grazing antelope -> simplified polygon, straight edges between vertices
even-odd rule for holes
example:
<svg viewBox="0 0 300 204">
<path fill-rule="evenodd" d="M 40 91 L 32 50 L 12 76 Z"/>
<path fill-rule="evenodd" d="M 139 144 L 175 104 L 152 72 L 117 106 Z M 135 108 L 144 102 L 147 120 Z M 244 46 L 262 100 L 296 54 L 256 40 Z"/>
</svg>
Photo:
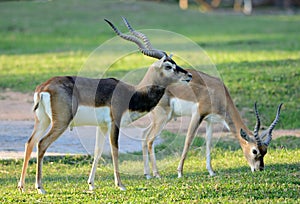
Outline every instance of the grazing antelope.
<svg viewBox="0 0 300 204">
<path fill-rule="evenodd" d="M 131 121 L 130 116 L 134 116 L 134 120 L 152 110 L 157 104 L 163 95 L 167 86 L 176 83 L 188 83 L 192 78 L 191 74 L 176 64 L 165 52 L 153 49 L 148 49 L 151 45 L 146 36 L 141 33 L 136 32 L 135 35 L 139 34 L 139 38 L 121 33 L 111 22 L 105 20 L 121 38 L 136 43 L 143 54 L 154 58 L 159 59 L 150 66 L 141 82 L 136 87 L 113 78 L 101 79 L 95 79 L 72 76 L 68 76 L 54 77 L 43 83 L 36 88 L 34 96 L 34 106 L 35 124 L 33 132 L 31 136 L 25 145 L 25 149 L 23 166 L 18 188 L 24 192 L 25 176 L 32 150 L 35 144 L 37 144 L 37 159 L 36 182 L 35 186 L 39 193 L 45 193 L 42 183 L 42 166 L 44 154 L 49 146 L 70 126 L 77 126 L 84 125 L 97 126 L 97 137 L 95 147 L 95 154 L 91 173 L 88 180 L 91 191 L 94 187 L 94 179 L 96 167 L 102 151 L 103 138 L 100 137 L 100 132 L 110 132 L 110 139 L 112 158 L 114 169 L 115 185 L 122 190 L 126 190 L 121 181 L 119 173 L 118 158 L 118 145 L 119 129 L 121 125 Z M 47 134 L 43 136 L 49 124 L 51 127 Z M 139 39 L 140 37 L 147 46 L 147 49 Z M 127 21 L 124 18 L 125 23 L 129 25 Z"/>
<path fill-rule="evenodd" d="M 193 75 L 193 79 L 189 84 L 183 85 L 175 84 L 168 87 L 164 95 L 159 103 L 151 113 L 153 118 L 152 123 L 143 133 L 144 140 L 142 140 L 144 167 L 144 173 L 147 179 L 151 178 L 148 157 L 148 152 L 150 155 L 150 160 L 152 164 L 153 177 L 160 177 L 156 164 L 153 142 L 156 137 L 159 136 L 165 125 L 174 117 L 187 116 L 191 116 L 191 119 L 186 137 L 184 147 L 178 169 L 178 177 L 182 177 L 183 171 L 183 166 L 189 149 L 195 135 L 200 124 L 204 119 L 207 123 L 206 126 L 206 167 L 210 175 L 214 177 L 215 173 L 211 165 L 211 159 L 210 154 L 213 123 L 223 123 L 226 128 L 232 133 L 239 142 L 245 156 L 250 166 L 252 171 L 260 170 L 264 170 L 264 157 L 267 152 L 267 148 L 272 138 L 272 132 L 279 119 L 280 111 L 282 104 L 278 106 L 276 117 L 268 129 L 259 136 L 260 120 L 256 104 L 255 102 L 256 125 L 253 133 L 247 128 L 231 98 L 228 90 L 221 80 L 199 71 L 191 70 L 186 69 Z"/>
</svg>

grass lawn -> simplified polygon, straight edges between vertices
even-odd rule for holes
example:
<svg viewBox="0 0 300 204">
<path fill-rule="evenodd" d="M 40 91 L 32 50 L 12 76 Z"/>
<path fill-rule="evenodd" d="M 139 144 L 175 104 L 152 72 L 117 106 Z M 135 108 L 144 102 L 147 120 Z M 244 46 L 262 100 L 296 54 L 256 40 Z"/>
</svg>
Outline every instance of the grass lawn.
<svg viewBox="0 0 300 204">
<path fill-rule="evenodd" d="M 142 174 L 141 152 L 130 155 L 121 155 L 121 163 L 120 170 L 127 173 L 121 174 L 122 180 L 127 187 L 127 191 L 123 192 L 114 187 L 113 169 L 109 158 L 105 158 L 105 163 L 100 164 L 97 171 L 95 181 L 97 188 L 93 193 L 88 192 L 87 178 L 91 167 L 92 158 L 83 156 L 51 157 L 46 157 L 43 170 L 44 174 L 43 180 L 47 193 L 39 196 L 34 188 L 35 168 L 35 160 L 31 160 L 28 171 L 26 183 L 26 193 L 22 194 L 16 188 L 22 164 L 22 160 L 0 160 L 0 183 L 1 187 L 0 198 L 1 203 L 15 202 L 38 203 L 75 203 L 100 203 L 168 203 L 172 202 L 187 203 L 202 203 L 206 202 L 213 203 L 299 203 L 300 177 L 299 171 L 300 139 L 295 137 L 283 137 L 272 142 L 267 155 L 265 157 L 266 171 L 251 173 L 250 169 L 243 156 L 238 144 L 222 140 L 215 144 L 212 156 L 213 165 L 218 175 L 211 178 L 205 168 L 205 161 L 203 152 L 198 146 L 204 147 L 202 138 L 196 138 L 185 164 L 184 177 L 178 180 L 176 171 L 179 160 L 178 156 L 180 153 L 178 143 L 182 148 L 183 136 L 172 147 L 167 143 L 175 136 L 165 132 L 163 136 L 166 142 L 158 146 L 157 151 L 166 150 L 164 146 L 168 145 L 167 152 L 164 152 L 164 158 L 157 161 L 161 171 L 162 178 L 146 180 Z"/>
<path fill-rule="evenodd" d="M 111 19 L 122 31 L 126 30 L 121 21 L 121 16 L 126 16 L 135 29 L 161 29 L 178 33 L 191 39 L 201 47 L 215 65 L 220 75 L 230 91 L 232 97 L 239 110 L 243 112 L 243 117 L 250 128 L 254 125 L 255 117 L 252 110 L 254 102 L 258 102 L 263 125 L 268 125 L 275 116 L 276 107 L 280 102 L 284 103 L 280 121 L 276 128 L 287 129 L 300 128 L 300 15 L 261 15 L 246 16 L 234 13 L 216 13 L 204 14 L 194 9 L 183 11 L 175 4 L 168 4 L 146 1 L 113 1 L 53 0 L 49 1 L 0 1 L 0 91 L 10 90 L 25 92 L 33 92 L 36 86 L 50 77 L 58 75 L 75 75 L 79 73 L 92 52 L 103 43 L 115 36 L 111 29 L 104 23 L 103 18 Z M 176 180 L 176 170 L 179 151 L 171 151 L 159 161 L 163 176 L 161 180 L 145 180 L 142 175 L 122 175 L 122 179 L 129 191 L 121 192 L 115 188 L 113 182 L 113 173 L 110 162 L 102 165 L 96 177 L 97 190 L 93 193 L 87 193 L 87 179 L 91 164 L 91 157 L 48 158 L 44 166 L 44 184 L 49 193 L 44 196 L 37 195 L 34 189 L 34 179 L 35 165 L 30 165 L 27 180 L 27 194 L 21 194 L 15 190 L 21 169 L 21 160 L 0 160 L 0 203 L 15 202 L 43 203 L 72 202 L 111 202 L 146 203 L 191 202 L 216 202 L 241 203 L 252 202 L 299 203 L 300 167 L 299 139 L 291 136 L 273 141 L 266 158 L 266 171 L 252 174 L 240 149 L 236 144 L 217 143 L 213 153 L 213 165 L 219 174 L 211 179 L 206 171 L 204 159 L 195 146 L 201 146 L 201 141 L 196 141 L 185 166 L 185 178 Z M 131 70 L 153 62 L 140 54 L 135 54 L 127 58 L 121 59 L 112 65 L 113 69 L 112 76 L 121 77 Z M 142 166 L 142 162 L 131 159 L 130 155 L 122 155 L 123 159 L 121 169 L 129 169 L 133 166 Z M 96 66 L 91 71 L 90 75 L 96 76 L 101 69 Z M 109 59 L 115 57 L 114 53 L 107 52 L 105 58 Z M 166 142 L 173 136 L 166 136 Z M 154 36 L 159 40 L 161 36 Z M 159 146 L 158 151 L 164 147 Z"/>
</svg>

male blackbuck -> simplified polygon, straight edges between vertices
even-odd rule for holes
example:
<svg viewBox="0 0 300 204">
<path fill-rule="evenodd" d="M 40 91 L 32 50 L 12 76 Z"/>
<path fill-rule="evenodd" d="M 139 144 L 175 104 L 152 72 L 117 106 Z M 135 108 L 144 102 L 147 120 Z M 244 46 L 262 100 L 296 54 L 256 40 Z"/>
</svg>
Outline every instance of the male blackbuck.
<svg viewBox="0 0 300 204">
<path fill-rule="evenodd" d="M 192 78 L 191 74 L 176 64 L 165 52 L 153 49 L 149 49 L 150 43 L 146 36 L 141 33 L 135 32 L 138 37 L 122 34 L 110 21 L 106 21 L 120 37 L 126 40 L 131 41 L 138 45 L 141 52 L 148 56 L 159 59 L 150 66 L 141 82 L 135 86 L 123 82 L 113 78 L 99 79 L 95 79 L 72 76 L 66 76 L 54 77 L 41 84 L 36 88 L 34 96 L 34 106 L 35 124 L 33 132 L 31 136 L 25 145 L 25 149 L 23 166 L 18 188 L 24 192 L 25 176 L 32 150 L 35 144 L 37 144 L 37 155 L 36 188 L 39 193 L 45 193 L 42 184 L 42 166 L 44 154 L 49 146 L 70 126 L 78 126 L 83 125 L 98 126 L 93 165 L 88 181 L 91 189 L 94 189 L 94 178 L 97 163 L 102 151 L 103 138 L 100 138 L 100 132 L 110 132 L 110 137 L 111 151 L 114 170 L 115 183 L 121 190 L 125 190 L 120 178 L 118 163 L 118 142 L 120 126 L 124 123 L 131 120 L 130 116 L 133 115 L 135 119 L 152 110 L 160 100 L 164 93 L 167 86 L 176 83 L 184 84 L 189 82 Z M 50 124 L 50 130 L 44 135 L 44 134 Z M 129 25 L 125 18 L 124 22 Z M 139 38 L 143 40 L 144 44 L 140 40 Z M 147 44 L 147 48 L 143 45 Z"/>
<path fill-rule="evenodd" d="M 178 168 L 178 177 L 182 177 L 184 162 L 191 144 L 199 126 L 202 121 L 206 120 L 206 168 L 211 176 L 216 175 L 212 167 L 210 154 L 212 133 L 213 123 L 222 123 L 235 137 L 239 142 L 245 156 L 250 166 L 252 171 L 260 170 L 264 170 L 264 157 L 267 152 L 267 148 L 272 138 L 272 131 L 279 119 L 280 111 L 282 104 L 279 105 L 275 119 L 266 131 L 259 135 L 260 124 L 260 120 L 256 104 L 255 102 L 256 125 L 253 133 L 247 128 L 231 98 L 228 90 L 224 84 L 220 79 L 211 76 L 199 71 L 191 70 L 187 70 L 193 75 L 193 79 L 189 84 L 183 85 L 175 84 L 168 87 L 164 95 L 159 103 L 151 113 L 153 118 L 152 123 L 144 132 L 142 143 L 143 149 L 144 169 L 144 173 L 147 178 L 151 178 L 148 156 L 149 153 L 152 165 L 153 177 L 160 177 L 157 169 L 153 144 L 154 139 L 159 135 L 166 124 L 174 117 L 187 116 L 191 116 L 191 120 L 189 125 L 181 158 Z"/>
</svg>

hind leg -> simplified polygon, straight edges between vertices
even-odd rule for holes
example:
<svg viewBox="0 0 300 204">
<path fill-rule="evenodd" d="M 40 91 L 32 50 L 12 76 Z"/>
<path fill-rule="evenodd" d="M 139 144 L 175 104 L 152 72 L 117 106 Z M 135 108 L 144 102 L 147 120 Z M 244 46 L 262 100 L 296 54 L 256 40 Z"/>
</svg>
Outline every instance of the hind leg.
<svg viewBox="0 0 300 204">
<path fill-rule="evenodd" d="M 49 118 L 45 116 L 43 119 L 39 120 L 36 117 L 35 120 L 35 124 L 34 129 L 31 136 L 27 142 L 25 144 L 25 149 L 24 158 L 21 176 L 18 185 L 18 189 L 22 192 L 26 191 L 25 190 L 25 178 L 29 160 L 33 149 L 39 139 L 41 138 L 48 127 L 50 123 L 50 122 Z"/>
<path fill-rule="evenodd" d="M 199 115 L 198 111 L 197 113 L 196 113 L 192 116 L 185 141 L 184 148 L 181 157 L 181 159 L 179 163 L 177 171 L 178 171 L 178 178 L 181 178 L 183 175 L 183 170 L 184 162 L 187 156 L 188 151 L 190 147 L 198 129 L 198 128 L 204 117 Z"/>
<path fill-rule="evenodd" d="M 149 154 L 150 156 L 150 160 L 152 165 L 152 169 L 153 175 L 155 178 L 160 178 L 160 176 L 157 165 L 156 160 L 155 154 L 154 141 L 161 133 L 164 127 L 169 120 L 167 116 L 169 115 L 165 114 L 162 114 L 161 117 L 155 118 L 155 121 L 153 125 L 152 124 L 152 128 L 146 138 L 148 149 Z"/>
<path fill-rule="evenodd" d="M 35 186 L 38 191 L 38 193 L 43 194 L 45 194 L 45 191 L 42 186 L 42 168 L 44 155 L 48 147 L 68 128 L 69 123 L 58 122 L 54 122 L 56 123 L 53 123 L 51 128 L 50 130 L 44 138 L 38 143 L 37 154 L 37 161 L 36 178 L 36 182 Z"/>
<path fill-rule="evenodd" d="M 144 167 L 144 171 L 146 178 L 150 177 L 149 173 L 150 169 L 148 161 L 148 154 L 149 154 L 152 167 L 153 176 L 156 178 L 160 178 L 160 175 L 157 167 L 155 153 L 154 145 L 154 141 L 161 133 L 161 132 L 166 124 L 168 122 L 171 120 L 172 114 L 171 109 L 167 107 L 156 106 L 156 108 L 151 112 L 152 114 L 152 121 L 151 125 L 147 129 L 145 133 L 144 134 L 145 139 L 144 139 L 143 143 L 147 143 L 143 145 L 149 148 L 144 150 L 143 151 Z"/>
</svg>

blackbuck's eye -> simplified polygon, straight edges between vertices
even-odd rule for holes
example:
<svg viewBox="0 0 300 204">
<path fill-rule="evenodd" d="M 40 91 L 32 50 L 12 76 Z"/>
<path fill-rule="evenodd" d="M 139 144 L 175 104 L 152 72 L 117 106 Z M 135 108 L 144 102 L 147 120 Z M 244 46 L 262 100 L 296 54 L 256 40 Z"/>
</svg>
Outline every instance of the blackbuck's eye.
<svg viewBox="0 0 300 204">
<path fill-rule="evenodd" d="M 255 150 L 252 150 L 253 154 L 257 155 L 256 154 L 258 153 L 257 150 L 253 149 Z"/>
<path fill-rule="evenodd" d="M 172 69 L 172 66 L 171 65 L 167 65 L 166 64 L 165 69 L 168 70 Z"/>
</svg>

